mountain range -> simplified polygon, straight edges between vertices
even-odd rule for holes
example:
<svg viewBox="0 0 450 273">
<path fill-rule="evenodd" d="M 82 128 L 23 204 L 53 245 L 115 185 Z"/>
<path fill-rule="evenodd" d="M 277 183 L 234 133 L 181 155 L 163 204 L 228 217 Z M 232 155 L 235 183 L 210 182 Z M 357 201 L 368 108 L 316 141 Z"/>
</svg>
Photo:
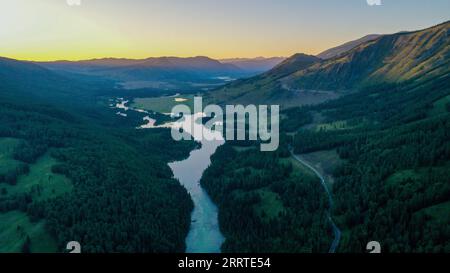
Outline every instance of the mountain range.
<svg viewBox="0 0 450 273">
<path fill-rule="evenodd" d="M 224 64 L 210 58 L 201 56 L 187 58 L 169 57 L 165 57 L 141 59 L 119 59 L 113 58 L 97 59 L 81 61 L 68 61 L 42 62 L 38 64 L 44 67 L 57 72 L 70 73 L 100 77 L 121 83 L 129 84 L 125 88 L 153 87 L 164 89 L 170 89 L 171 86 L 178 87 L 177 82 L 208 83 L 219 83 L 223 82 L 220 77 L 227 77 L 232 78 L 244 76 L 245 72 L 231 64 Z M 139 85 L 129 83 L 141 83 Z"/>
<path fill-rule="evenodd" d="M 291 156 L 318 174 L 330 194 L 328 235 L 335 239 L 328 250 L 343 253 L 356 253 L 367 252 L 367 243 L 374 240 L 381 244 L 383 253 L 447 253 L 450 249 L 450 199 L 450 180 L 448 174 L 450 170 L 450 22 L 422 30 L 385 35 L 330 51 L 321 57 L 297 53 L 270 71 L 252 78 L 239 80 L 208 93 L 208 101 L 223 104 L 280 104 L 283 108 L 280 117 L 280 128 L 286 156 Z M 296 226 L 291 232 L 304 231 L 315 224 L 309 220 L 320 214 L 320 205 L 313 209 L 315 216 L 295 225 L 295 213 L 304 219 L 307 214 L 299 208 L 285 209 L 293 203 L 305 201 L 315 190 L 305 190 L 306 180 L 295 177 L 291 186 L 288 181 L 280 181 L 275 175 L 283 172 L 274 169 L 272 164 L 261 164 L 267 154 L 247 147 L 244 152 L 234 153 L 237 142 L 227 143 L 228 149 L 219 149 L 219 155 L 212 160 L 212 171 L 201 181 L 213 198 L 219 205 L 221 228 L 228 236 L 224 249 L 230 252 L 239 251 L 266 250 L 282 240 L 282 245 L 274 248 L 285 250 L 296 236 L 292 235 L 283 240 L 278 239 L 289 231 L 288 227 L 279 233 L 278 227 Z M 268 222 L 266 214 L 256 219 L 257 210 L 244 211 L 249 207 L 253 208 L 266 200 L 266 196 L 258 193 L 269 189 L 282 200 L 281 205 L 266 205 L 272 209 L 285 207 L 277 220 L 272 216 Z M 260 168 L 271 176 L 258 175 L 252 178 L 253 170 Z M 312 232 L 315 244 L 327 236 Z M 241 171 L 248 162 L 252 165 L 246 176 Z M 261 181 L 277 181 L 269 186 Z M 293 193 L 289 198 L 282 198 L 285 193 Z M 280 150 L 274 157 L 284 157 Z M 294 247 L 307 245 L 307 243 L 296 243 Z M 285 218 L 290 219 L 285 225 L 281 224 Z M 273 204 L 271 200 L 264 204 Z"/>
<path fill-rule="evenodd" d="M 252 74 L 257 74 L 265 72 L 271 69 L 276 66 L 287 58 L 285 57 L 272 57 L 268 58 L 262 57 L 258 57 L 254 58 L 236 58 L 224 59 L 218 60 L 222 63 L 227 64 L 231 64 L 237 67 L 242 70 Z"/>
<path fill-rule="evenodd" d="M 230 59 L 223 63 L 207 57 L 198 56 L 189 58 L 167 57 L 140 59 L 108 58 L 79 61 L 67 61 L 39 62 L 21 61 L 8 58 L 0 58 L 0 88 L 10 91 L 13 96 L 29 99 L 44 98 L 54 100 L 64 100 L 69 96 L 83 100 L 86 96 L 91 97 L 99 92 L 104 92 L 108 90 L 133 89 L 147 89 L 147 93 L 153 90 L 198 90 L 224 84 L 237 78 L 248 77 L 269 69 L 283 58 Z M 240 63 L 239 67 L 232 63 Z"/>
<path fill-rule="evenodd" d="M 270 69 L 283 59 L 281 58 L 231 59 L 220 61 L 203 56 L 187 57 L 189 58 L 171 57 L 154 57 L 143 59 L 109 58 L 75 61 L 36 62 L 36 64 L 59 73 L 66 74 L 75 74 L 99 77 L 117 82 L 123 87 L 127 89 L 152 88 L 161 89 L 202 89 L 219 85 L 233 80 L 237 78 L 249 77 Z"/>
<path fill-rule="evenodd" d="M 318 103 L 331 99 L 346 93 L 380 84 L 396 84 L 408 81 L 423 81 L 428 79 L 437 78 L 450 72 L 449 60 L 450 52 L 449 39 L 450 29 L 450 23 L 446 22 L 439 25 L 419 31 L 398 33 L 376 37 L 368 36 L 350 44 L 354 47 L 345 52 L 341 52 L 343 48 L 351 47 L 347 45 L 319 54 L 322 58 L 300 54 L 292 56 L 276 67 L 265 73 L 252 78 L 237 81 L 208 93 L 208 100 L 220 103 L 226 102 L 243 103 L 278 103 L 285 107 L 305 104 Z M 311 96 L 317 99 L 311 101 Z"/>
<path fill-rule="evenodd" d="M 196 89 L 206 86 L 210 88 L 237 78 L 242 78 L 209 92 L 206 97 L 211 102 L 263 103 L 267 102 L 278 103 L 286 107 L 307 104 L 312 104 L 335 98 L 348 92 L 378 84 L 392 84 L 413 80 L 424 80 L 439 76 L 449 72 L 449 21 L 439 25 L 419 31 L 398 33 L 390 35 L 369 35 L 362 38 L 328 50 L 316 56 L 301 54 L 296 54 L 284 60 L 280 57 L 268 58 L 215 60 L 202 56 L 187 58 L 170 57 L 150 58 L 140 60 L 111 58 L 97 59 L 82 61 L 26 62 L 4 58 L 0 58 L 0 78 L 3 86 L 41 96 L 58 89 L 56 94 L 73 93 L 75 89 L 80 93 L 92 92 L 87 83 L 94 81 L 97 86 L 99 82 L 105 85 L 109 81 L 132 83 L 130 88 L 151 87 L 168 87 L 177 88 L 179 82 L 191 82 Z M 275 66 L 266 72 L 246 78 L 257 70 L 267 69 L 271 66 Z"/>
<path fill-rule="evenodd" d="M 86 95 L 92 95 L 93 90 L 87 82 L 58 74 L 39 65 L 29 62 L 19 61 L 12 59 L 0 57 L 0 96 L 20 98 L 30 100 L 42 99 L 49 100 L 64 100 L 78 98 L 82 99 Z"/>
</svg>

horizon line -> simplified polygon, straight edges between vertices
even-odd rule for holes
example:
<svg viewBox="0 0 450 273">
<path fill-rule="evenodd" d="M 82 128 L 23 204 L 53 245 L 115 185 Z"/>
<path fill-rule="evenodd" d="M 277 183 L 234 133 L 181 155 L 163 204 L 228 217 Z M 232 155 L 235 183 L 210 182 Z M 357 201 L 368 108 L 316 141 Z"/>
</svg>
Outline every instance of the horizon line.
<svg viewBox="0 0 450 273">
<path fill-rule="evenodd" d="M 293 53 L 288 56 L 274 56 L 266 57 L 261 55 L 253 57 L 223 57 L 217 58 L 204 55 L 181 55 L 177 56 L 173 55 L 165 55 L 145 57 L 140 58 L 118 57 L 89 57 L 77 59 L 54 59 L 38 60 L 16 58 L 10 56 L 0 55 L 2 57 L 19 61 L 30 62 L 76 62 L 96 60 L 113 59 L 139 60 L 143 60 L 153 58 L 168 58 L 172 57 L 177 58 L 185 58 L 206 57 L 210 59 L 219 61 L 223 60 L 232 59 L 247 59 L 266 58 L 264 59 L 273 58 L 284 58 L 286 59 L 296 54 L 302 53 L 307 55 L 316 56 L 325 51 L 345 44 L 346 43 L 371 35 L 378 35 L 383 36 L 401 34 L 413 33 L 422 31 L 450 23 L 450 20 L 446 20 L 443 22 L 439 23 L 426 27 L 421 28 L 414 30 L 406 30 L 383 34 L 379 33 L 378 34 L 372 33 L 363 35 L 358 38 L 354 38 L 345 42 L 339 43 L 321 52 L 316 53 L 312 53 L 302 52 L 298 51 Z"/>
<path fill-rule="evenodd" d="M 107 60 L 127 60 L 134 61 L 145 60 L 155 58 L 153 59 L 162 58 L 177 58 L 181 59 L 196 58 L 202 58 L 200 57 L 207 58 L 213 60 L 219 61 L 235 59 L 237 60 L 242 59 L 257 59 L 261 58 L 265 59 L 278 58 L 282 58 L 286 59 L 298 53 L 293 54 L 288 56 L 265 56 L 245 57 L 239 56 L 241 57 L 230 57 L 216 58 L 205 55 L 184 55 L 186 56 L 181 55 L 177 56 L 178 55 L 164 55 L 144 57 L 140 58 L 130 57 L 119 57 L 115 56 L 95 57 L 90 58 L 70 59 L 71 58 L 65 59 L 66 58 L 60 59 L 47 59 L 43 60 L 31 59 L 26 59 L 16 58 L 12 56 L 0 55 L 0 58 L 4 58 L 18 61 L 29 62 L 36 62 L 40 63 L 47 62 L 80 62 L 84 61 Z M 313 54 L 306 54 L 309 55 L 316 56 Z"/>
</svg>

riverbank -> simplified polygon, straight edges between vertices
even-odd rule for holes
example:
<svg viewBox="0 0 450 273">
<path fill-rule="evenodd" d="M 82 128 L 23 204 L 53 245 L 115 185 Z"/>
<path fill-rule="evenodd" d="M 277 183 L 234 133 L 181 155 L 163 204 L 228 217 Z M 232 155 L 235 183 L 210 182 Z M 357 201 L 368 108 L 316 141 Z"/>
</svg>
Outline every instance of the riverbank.
<svg viewBox="0 0 450 273">
<path fill-rule="evenodd" d="M 218 219 L 218 209 L 204 189 L 200 186 L 200 180 L 204 172 L 211 162 L 210 158 L 215 153 L 216 149 L 225 143 L 222 136 L 215 137 L 216 140 L 209 141 L 196 134 L 198 132 L 214 135 L 214 132 L 210 131 L 200 123 L 196 122 L 198 118 L 202 117 L 202 113 L 196 113 L 192 115 L 185 115 L 183 119 L 166 123 L 159 125 L 156 124 L 157 120 L 148 116 L 144 117 L 145 124 L 138 129 L 166 128 L 173 128 L 180 129 L 189 134 L 197 141 L 201 144 L 200 148 L 191 151 L 189 157 L 183 160 L 169 163 L 168 165 L 172 171 L 173 175 L 188 192 L 194 204 L 194 208 L 191 214 L 191 225 L 186 240 L 186 253 L 220 253 L 222 244 L 225 239 L 220 230 Z M 149 113 L 152 109 L 128 107 L 127 102 L 120 98 L 116 107 L 126 111 L 132 110 L 142 113 Z M 203 127 L 201 131 L 198 130 L 192 131 L 193 125 Z"/>
</svg>

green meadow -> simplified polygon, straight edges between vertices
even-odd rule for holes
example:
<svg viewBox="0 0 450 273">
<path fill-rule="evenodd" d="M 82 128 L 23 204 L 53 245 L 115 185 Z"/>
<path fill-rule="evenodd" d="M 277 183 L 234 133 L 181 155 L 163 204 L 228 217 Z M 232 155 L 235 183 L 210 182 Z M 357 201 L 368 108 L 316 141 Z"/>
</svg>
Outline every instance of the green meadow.
<svg viewBox="0 0 450 273">
<path fill-rule="evenodd" d="M 35 163 L 30 165 L 30 171 L 28 174 L 20 176 L 16 185 L 0 184 L 0 191 L 4 193 L 6 189 L 6 195 L 12 195 L 24 193 L 30 193 L 34 201 L 41 201 L 56 197 L 72 190 L 72 185 L 69 179 L 62 175 L 52 173 L 51 169 L 53 165 L 57 164 L 56 160 L 54 159 L 47 153 L 36 161 Z"/>
<path fill-rule="evenodd" d="M 276 218 L 282 213 L 285 212 L 286 208 L 283 205 L 280 195 L 270 189 L 270 187 L 265 187 L 257 190 L 260 200 L 254 207 L 256 214 L 260 216 L 266 222 Z M 291 177 L 298 178 L 298 183 L 302 183 L 300 178 L 306 176 L 312 179 L 316 179 L 316 175 L 308 168 L 290 156 L 289 158 L 283 158 L 279 159 L 279 163 L 286 165 L 291 164 L 293 168 L 292 172 L 290 175 Z M 316 182 L 319 183 L 319 181 Z"/>
<path fill-rule="evenodd" d="M 448 95 L 434 102 L 433 107 L 430 112 L 431 117 L 432 116 L 444 114 L 447 114 L 450 106 L 450 95 Z"/>
<path fill-rule="evenodd" d="M 29 251 L 35 253 L 51 253 L 57 251 L 57 246 L 55 241 L 48 233 L 45 228 L 45 221 L 31 222 L 30 218 L 25 212 L 14 210 L 0 213 L 0 253 L 16 253 L 25 251 Z M 29 165 L 29 173 L 20 175 L 17 179 L 17 183 L 13 185 L 6 183 L 0 183 L 0 198 L 10 198 L 25 194 L 29 194 L 34 202 L 44 201 L 59 196 L 72 190 L 72 184 L 70 180 L 62 175 L 52 173 L 52 166 L 58 162 L 48 153 L 41 157 L 34 163 Z M 20 144 L 20 140 L 9 138 L 0 138 L 0 173 L 5 172 L 23 163 L 13 159 L 14 149 Z"/>
<path fill-rule="evenodd" d="M 258 192 L 260 198 L 260 202 L 254 208 L 256 212 L 262 219 L 262 220 L 269 221 L 278 217 L 281 213 L 285 211 L 281 198 L 278 194 L 274 192 L 267 188 L 259 189 Z"/>
<path fill-rule="evenodd" d="M 11 211 L 4 213 L 0 213 L 0 253 L 18 253 L 23 252 L 23 248 L 28 236 L 30 241 L 29 247 L 29 251 L 33 253 L 52 253 L 57 252 L 57 246 L 55 240 L 49 235 L 45 229 L 45 221 L 40 221 L 35 223 L 30 221 L 30 220 L 26 213 L 18 211 Z"/>
<path fill-rule="evenodd" d="M 15 148 L 16 147 L 20 144 L 20 140 L 12 138 L 0 138 L 0 175 L 6 174 L 10 171 L 16 169 L 20 165 L 22 164 L 18 161 L 13 159 L 12 156 L 13 153 Z"/>
</svg>

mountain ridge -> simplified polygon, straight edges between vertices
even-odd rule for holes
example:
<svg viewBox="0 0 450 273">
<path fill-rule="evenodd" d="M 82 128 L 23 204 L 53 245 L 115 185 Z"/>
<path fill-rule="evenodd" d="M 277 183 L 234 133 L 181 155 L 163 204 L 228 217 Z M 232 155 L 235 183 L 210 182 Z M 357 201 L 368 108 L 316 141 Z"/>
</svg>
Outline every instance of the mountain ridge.
<svg viewBox="0 0 450 273">
<path fill-rule="evenodd" d="M 386 35 L 367 41 L 344 53 L 330 59 L 311 62 L 305 66 L 297 66 L 294 59 L 302 54 L 297 54 L 287 59 L 277 67 L 265 73 L 242 82 L 237 82 L 226 85 L 208 93 L 208 99 L 212 102 L 222 103 L 226 102 L 243 103 L 279 103 L 284 107 L 299 106 L 305 104 L 310 104 L 310 100 L 304 100 L 304 95 L 320 95 L 329 92 L 330 96 L 315 100 L 313 104 L 323 102 L 346 93 L 382 84 L 398 84 L 402 82 L 414 80 L 422 80 L 450 73 L 449 59 L 450 59 L 449 30 L 450 23 L 449 21 L 421 30 Z M 286 71 L 290 73 L 284 74 L 277 71 Z M 247 83 L 253 82 L 252 87 Z"/>
<path fill-rule="evenodd" d="M 69 94 L 73 94 L 69 90 L 73 84 L 70 80 L 34 63 L 28 62 L 2 57 L 0 57 L 0 92 L 7 92 L 17 96 L 47 97 L 51 95 L 59 95 L 63 96 Z M 69 87 L 63 87 L 67 85 Z"/>
<path fill-rule="evenodd" d="M 326 50 L 316 55 L 318 57 L 325 60 L 333 58 L 345 53 L 346 52 L 358 46 L 363 43 L 380 38 L 380 37 L 384 35 L 376 34 L 370 34 L 361 38 L 351 41 L 347 42 L 343 44 Z"/>
<path fill-rule="evenodd" d="M 344 54 L 292 74 L 286 79 L 286 83 L 302 89 L 321 89 L 325 90 L 336 89 L 340 90 L 357 89 L 379 84 L 392 84 L 414 79 L 425 78 L 434 75 L 449 73 L 449 66 L 444 66 L 449 63 L 450 52 L 449 37 L 450 21 L 423 30 L 385 35 L 377 39 L 362 44 Z"/>
<path fill-rule="evenodd" d="M 126 87 L 128 89 L 151 88 L 168 89 L 177 89 L 184 88 L 191 89 L 200 84 L 204 84 L 213 85 L 226 83 L 221 77 L 226 77 L 231 79 L 248 76 L 248 73 L 231 64 L 224 64 L 216 60 L 203 56 L 182 58 L 178 57 L 152 57 L 144 59 L 109 58 L 95 59 L 79 61 L 35 62 L 39 65 L 56 72 L 66 74 L 68 73 L 73 74 L 92 76 L 115 82 Z"/>
<path fill-rule="evenodd" d="M 285 57 L 271 57 L 267 58 L 263 57 L 257 57 L 255 58 L 238 58 L 220 59 L 219 61 L 222 63 L 232 64 L 237 67 L 247 72 L 257 74 L 262 73 L 268 71 L 279 64 L 287 58 Z"/>
</svg>

